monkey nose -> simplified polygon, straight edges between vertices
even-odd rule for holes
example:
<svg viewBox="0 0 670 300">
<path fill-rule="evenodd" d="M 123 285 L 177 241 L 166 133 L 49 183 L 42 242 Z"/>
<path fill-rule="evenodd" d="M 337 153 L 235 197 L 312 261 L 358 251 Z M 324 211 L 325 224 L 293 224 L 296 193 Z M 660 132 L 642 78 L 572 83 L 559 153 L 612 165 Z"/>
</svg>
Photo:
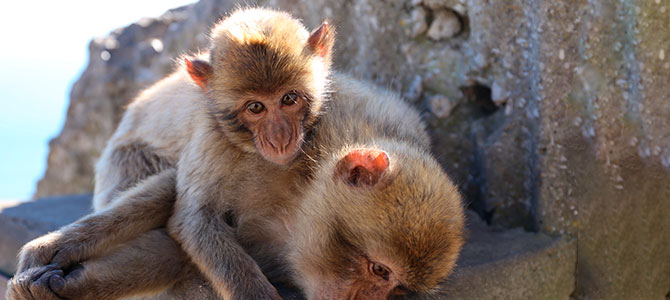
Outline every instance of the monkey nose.
<svg viewBox="0 0 670 300">
<path fill-rule="evenodd" d="M 270 139 L 268 139 L 269 143 L 279 152 L 285 152 L 290 144 L 290 131 L 282 126 L 278 126 L 278 128 L 274 128 Z"/>
</svg>

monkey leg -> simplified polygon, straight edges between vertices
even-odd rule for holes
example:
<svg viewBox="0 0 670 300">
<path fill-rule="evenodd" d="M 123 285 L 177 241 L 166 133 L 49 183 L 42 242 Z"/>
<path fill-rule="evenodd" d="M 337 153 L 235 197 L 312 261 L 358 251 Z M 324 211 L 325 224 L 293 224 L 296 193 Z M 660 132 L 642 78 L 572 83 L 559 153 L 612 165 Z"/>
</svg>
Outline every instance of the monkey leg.
<svg viewBox="0 0 670 300">
<path fill-rule="evenodd" d="M 23 246 L 19 256 L 18 273 L 31 268 L 55 263 L 62 268 L 66 268 L 70 265 L 96 257 L 115 246 L 135 238 L 141 234 L 165 225 L 171 213 L 175 197 L 175 173 L 173 169 L 169 169 L 148 178 L 122 194 L 116 202 L 105 210 L 89 215 L 61 229 L 34 240 Z"/>
<path fill-rule="evenodd" d="M 190 264 L 186 256 L 174 240 L 168 236 L 164 229 L 156 229 L 143 234 L 136 239 L 111 249 L 103 256 L 84 261 L 81 265 L 62 273 L 55 272 L 44 274 L 50 276 L 48 281 L 50 289 L 60 298 L 85 300 L 90 299 L 107 300 L 146 294 L 155 294 L 172 286 L 189 274 Z"/>
</svg>

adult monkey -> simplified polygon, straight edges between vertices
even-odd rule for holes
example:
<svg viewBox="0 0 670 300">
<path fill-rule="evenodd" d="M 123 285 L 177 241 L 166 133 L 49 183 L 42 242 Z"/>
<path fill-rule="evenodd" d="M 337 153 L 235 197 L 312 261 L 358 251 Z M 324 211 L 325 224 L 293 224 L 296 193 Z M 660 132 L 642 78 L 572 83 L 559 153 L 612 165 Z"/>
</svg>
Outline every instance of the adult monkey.
<svg viewBox="0 0 670 300">
<path fill-rule="evenodd" d="M 129 294 L 153 291 L 173 284 L 179 271 L 170 267 L 183 259 L 178 246 L 161 230 L 144 234 L 125 247 L 142 250 L 109 249 L 113 245 L 164 225 L 171 211 L 159 208 L 174 201 L 174 168 L 178 168 L 179 198 L 187 222 L 177 225 L 174 236 L 222 297 L 238 299 L 278 299 L 278 294 L 254 261 L 235 240 L 231 226 L 223 221 L 242 223 L 250 222 L 244 209 L 236 204 L 239 197 L 261 199 L 268 205 L 265 212 L 253 212 L 256 216 L 274 213 L 285 199 L 269 197 L 261 190 L 238 194 L 240 178 L 271 175 L 283 178 L 272 184 L 296 191 L 303 175 L 308 174 L 309 161 L 295 159 L 299 154 L 305 138 L 318 119 L 326 97 L 335 31 L 326 21 L 310 34 L 299 21 L 282 12 L 257 8 L 238 10 L 217 24 L 211 31 L 211 52 L 186 59 L 176 72 L 145 91 L 132 102 L 97 165 L 94 204 L 97 214 L 27 244 L 21 253 L 18 272 L 37 266 L 55 264 L 62 268 L 107 253 L 128 263 L 146 266 L 154 270 L 125 277 L 114 289 L 100 292 L 91 287 L 90 293 L 112 298 L 117 294 Z M 99 221 L 110 216 L 124 216 L 108 223 Z M 162 190 L 157 197 L 153 197 L 154 186 Z M 94 270 L 96 263 L 83 264 Z M 147 211 L 156 212 L 152 217 L 144 215 Z M 159 254 L 153 249 L 168 249 Z"/>
</svg>

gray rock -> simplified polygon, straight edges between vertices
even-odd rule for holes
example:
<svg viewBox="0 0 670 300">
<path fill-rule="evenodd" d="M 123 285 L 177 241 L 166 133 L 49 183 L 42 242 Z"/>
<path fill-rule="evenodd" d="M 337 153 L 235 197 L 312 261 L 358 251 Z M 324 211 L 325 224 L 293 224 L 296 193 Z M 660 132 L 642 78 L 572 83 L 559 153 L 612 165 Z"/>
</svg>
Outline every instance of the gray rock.
<svg viewBox="0 0 670 300">
<path fill-rule="evenodd" d="M 91 211 L 91 195 L 85 195 L 75 196 L 49 197 L 27 202 L 6 202 L 0 203 L 0 232 L 4 232 L 0 237 L 0 272 L 7 274 L 15 273 L 17 255 L 21 246 L 35 238 L 73 222 Z"/>
<path fill-rule="evenodd" d="M 438 10 L 434 12 L 434 18 L 428 30 L 427 35 L 430 38 L 435 41 L 445 40 L 451 38 L 455 36 L 462 31 L 462 26 L 458 16 L 454 11 L 450 10 Z"/>
<path fill-rule="evenodd" d="M 7 288 L 8 278 L 3 275 L 0 274 L 0 299 L 5 299 L 6 290 Z"/>
<path fill-rule="evenodd" d="M 569 299 L 574 289 L 574 274 L 576 262 L 576 242 L 562 238 L 554 238 L 541 234 L 527 233 L 520 229 L 504 230 L 486 227 L 481 225 L 471 224 L 469 238 L 461 254 L 457 268 L 442 290 L 434 299 Z"/>
<path fill-rule="evenodd" d="M 507 102 L 508 98 L 508 92 L 504 91 L 500 84 L 499 83 L 494 81 L 492 86 L 491 89 L 491 99 L 495 104 L 499 106 Z"/>
<path fill-rule="evenodd" d="M 434 114 L 440 118 L 446 118 L 451 112 L 455 105 L 452 100 L 447 97 L 443 95 L 434 95 L 428 98 L 430 111 Z"/>
<path fill-rule="evenodd" d="M 406 91 L 403 95 L 405 99 L 406 99 L 412 103 L 416 103 L 421 97 L 423 93 L 423 80 L 421 76 L 420 75 L 416 75 Z"/>
<path fill-rule="evenodd" d="M 670 8 L 664 1 L 543 1 L 424 0 L 421 6 L 436 17 L 439 11 L 458 11 L 464 22 L 463 33 L 438 43 L 406 35 L 400 23 L 412 7 L 409 1 L 386 1 L 267 0 L 258 3 L 288 10 L 313 27 L 327 17 L 339 26 L 335 67 L 397 91 L 410 85 L 420 75 L 425 95 L 442 95 L 458 103 L 446 118 L 425 114 L 433 138 L 435 155 L 459 185 L 471 208 L 494 224 L 575 238 L 579 244 L 574 299 L 663 299 L 670 289 L 670 200 L 670 94 L 666 83 L 670 81 L 670 31 L 666 30 Z M 219 15 L 234 6 L 233 1 L 202 0 L 195 5 L 115 31 L 109 37 L 91 42 L 91 62 L 73 89 L 67 120 L 60 136 L 51 142 L 48 170 L 38 187 L 38 195 L 91 192 L 93 164 L 117 123 L 123 107 L 137 91 L 168 73 L 173 56 L 205 45 L 207 28 Z M 160 52 L 151 44 L 157 38 L 164 46 Z M 107 62 L 100 58 L 104 50 L 110 53 Z"/>
<path fill-rule="evenodd" d="M 425 9 L 419 6 L 412 9 L 409 14 L 404 20 L 405 31 L 408 36 L 412 38 L 415 38 L 422 34 L 427 30 L 428 26 L 426 22 L 427 13 Z"/>
</svg>

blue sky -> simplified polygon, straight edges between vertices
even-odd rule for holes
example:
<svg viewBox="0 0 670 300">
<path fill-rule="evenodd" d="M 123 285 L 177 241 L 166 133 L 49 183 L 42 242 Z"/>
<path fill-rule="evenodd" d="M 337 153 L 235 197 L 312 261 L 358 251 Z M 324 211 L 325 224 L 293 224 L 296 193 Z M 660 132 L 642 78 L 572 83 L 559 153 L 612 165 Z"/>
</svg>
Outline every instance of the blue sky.
<svg viewBox="0 0 670 300">
<path fill-rule="evenodd" d="M 143 17 L 158 16 L 168 9 L 195 2 L 192 0 L 118 0 L 113 2 L 105 1 L 75 0 L 43 1 L 7 1 L 0 12 L 0 105 L 0 199 L 26 199 L 32 195 L 37 181 L 44 172 L 48 150 L 48 140 L 57 135 L 63 125 L 71 86 L 83 70 L 88 59 L 87 49 L 89 41 L 96 36 L 103 36 L 116 28 L 124 26 Z"/>
</svg>

